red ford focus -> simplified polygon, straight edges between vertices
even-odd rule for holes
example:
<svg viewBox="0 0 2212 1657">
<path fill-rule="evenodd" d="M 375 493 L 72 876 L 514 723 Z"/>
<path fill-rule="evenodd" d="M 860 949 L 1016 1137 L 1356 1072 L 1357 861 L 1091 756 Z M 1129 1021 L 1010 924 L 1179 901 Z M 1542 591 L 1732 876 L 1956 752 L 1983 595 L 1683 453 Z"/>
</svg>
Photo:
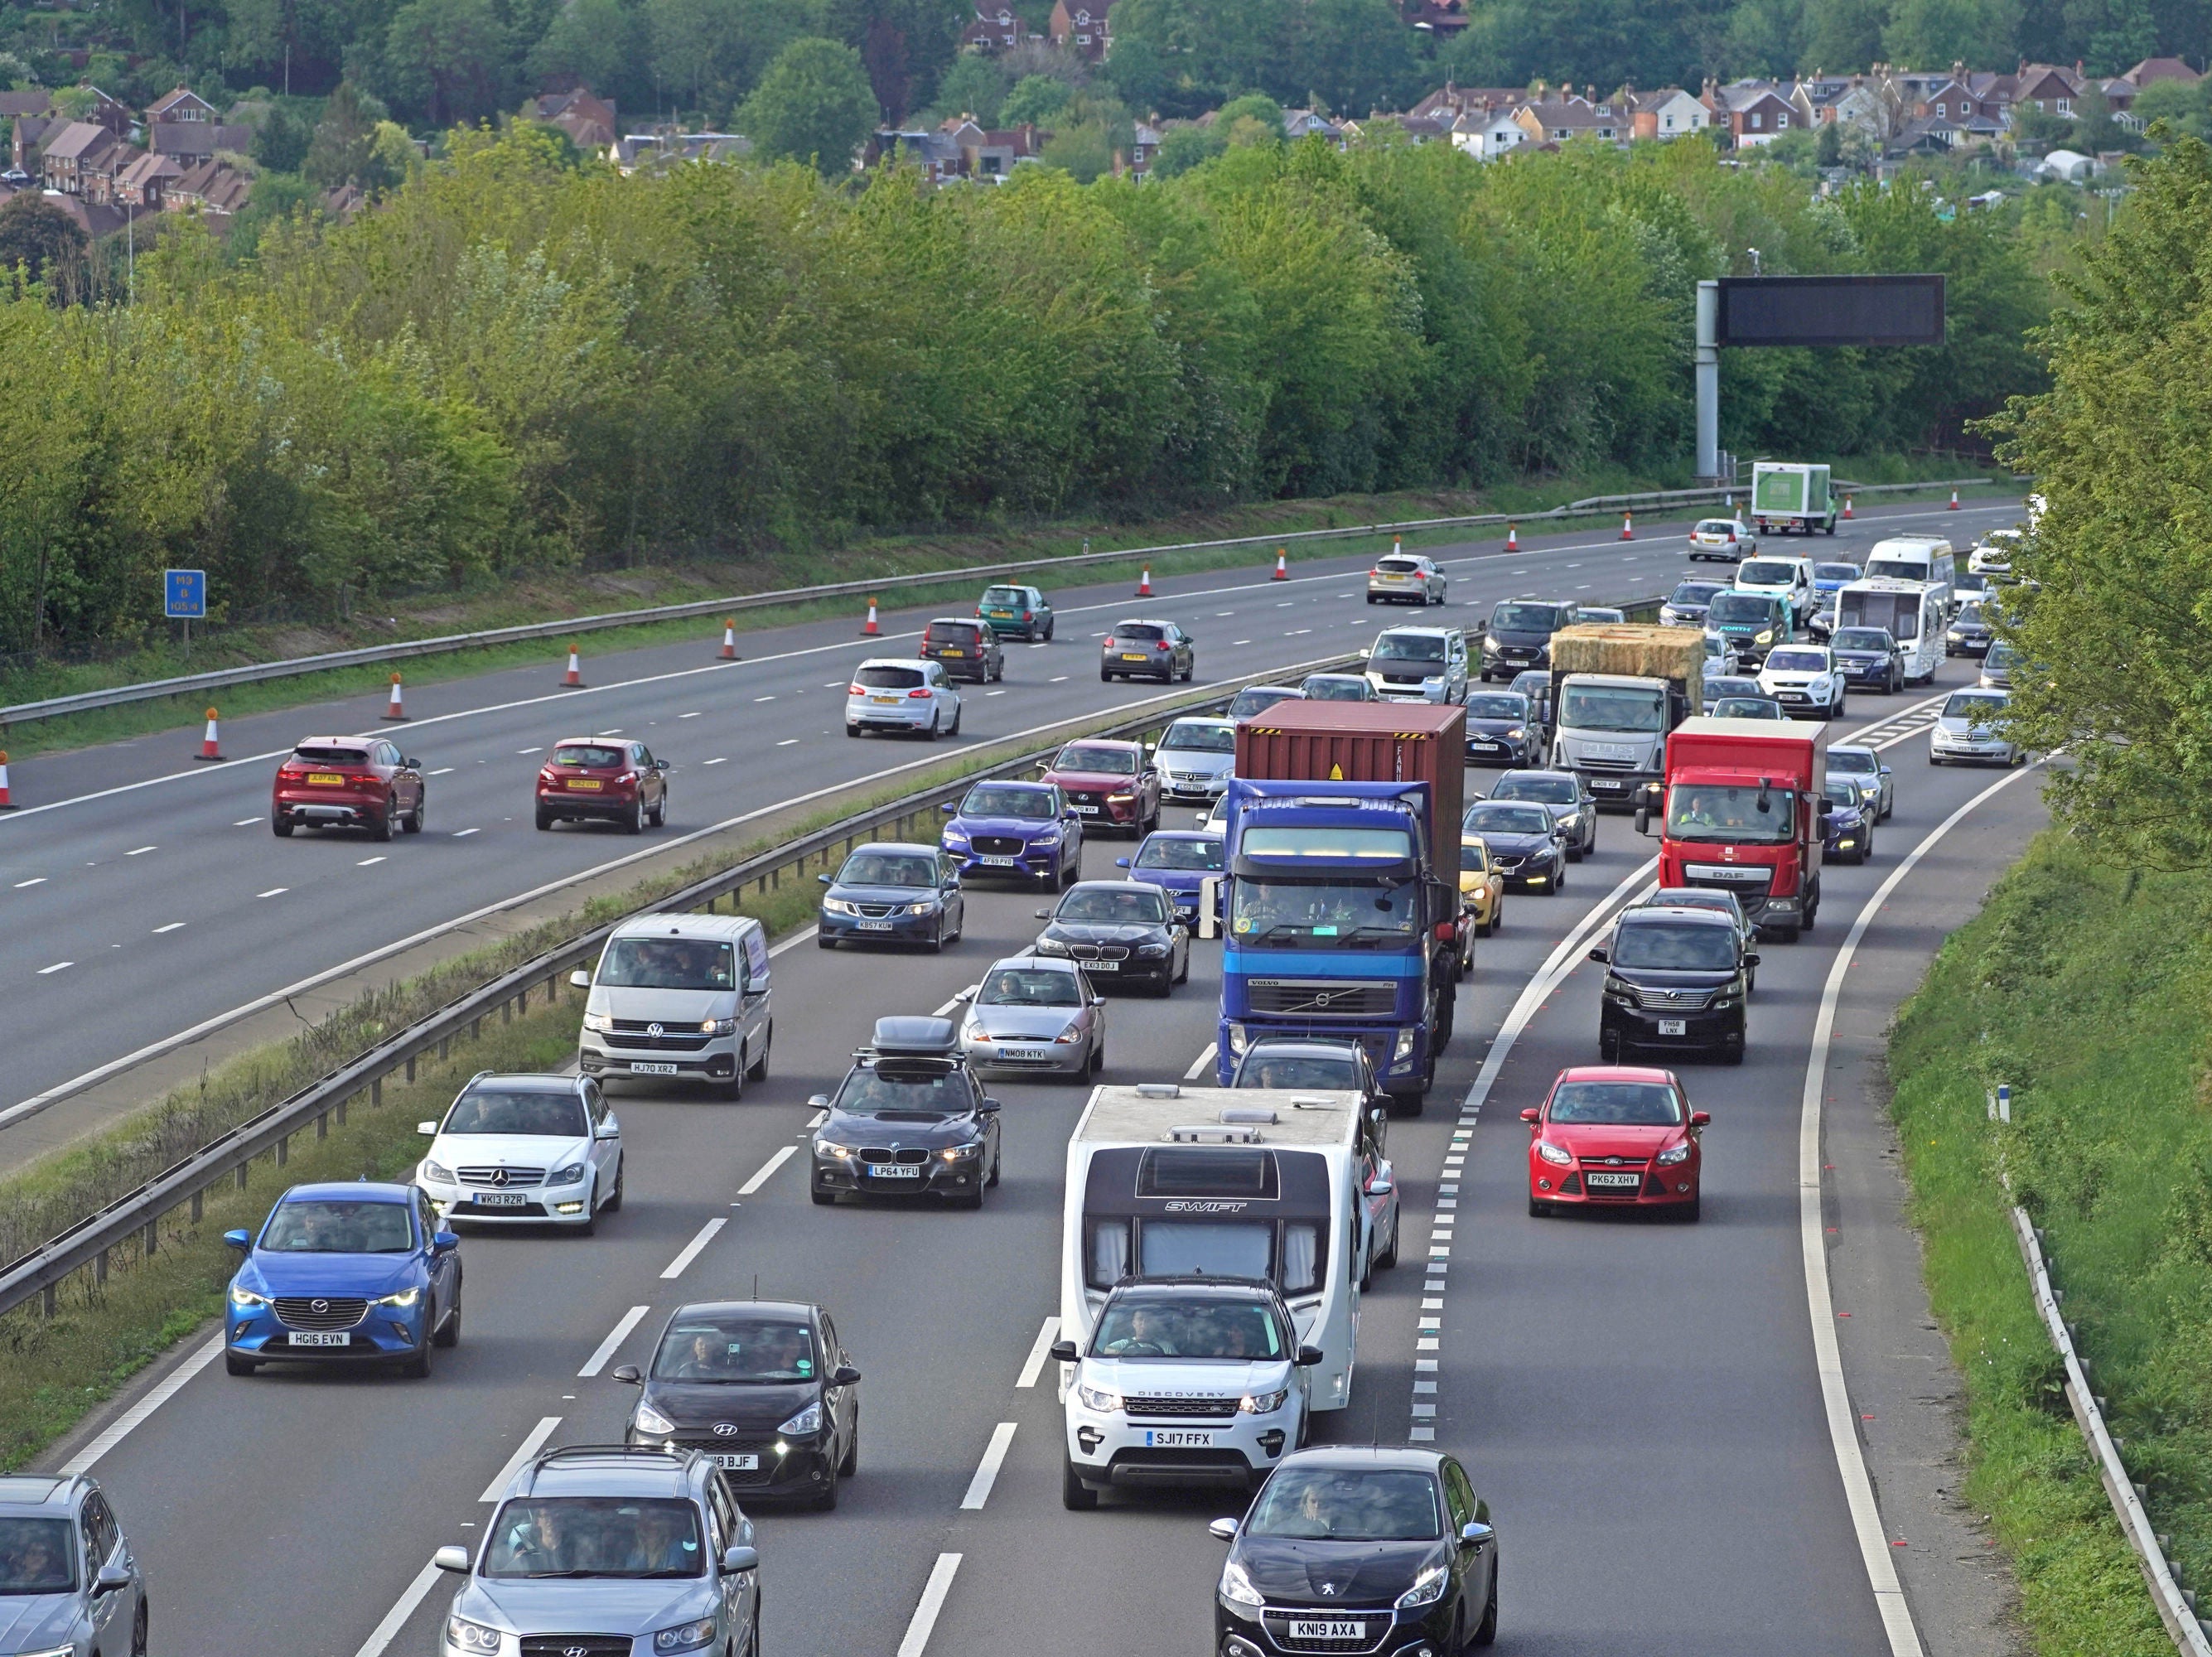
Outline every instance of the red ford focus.
<svg viewBox="0 0 2212 1657">
<path fill-rule="evenodd" d="M 1701 1210 L 1701 1129 L 1710 1122 L 1709 1113 L 1692 1109 L 1675 1075 L 1666 1070 L 1631 1066 L 1581 1066 L 1560 1071 L 1544 1105 L 1521 1112 L 1532 1130 L 1528 1155 L 1528 1206 L 1531 1216 L 1541 1217 L 1571 1205 L 1644 1207 L 1666 1210 L 1685 1220 L 1696 1221 Z"/>
</svg>

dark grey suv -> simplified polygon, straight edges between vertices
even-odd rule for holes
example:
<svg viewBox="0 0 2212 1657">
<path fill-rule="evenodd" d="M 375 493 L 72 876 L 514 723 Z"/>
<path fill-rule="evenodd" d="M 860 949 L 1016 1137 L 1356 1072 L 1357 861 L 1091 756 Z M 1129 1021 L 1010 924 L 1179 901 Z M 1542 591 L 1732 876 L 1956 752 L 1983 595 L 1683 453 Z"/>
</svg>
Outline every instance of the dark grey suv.
<svg viewBox="0 0 2212 1657">
<path fill-rule="evenodd" d="M 149 1617 L 145 1580 L 99 1486 L 87 1477 L 0 1477 L 0 1654 L 39 1654 L 40 1657 L 146 1656 Z"/>
</svg>

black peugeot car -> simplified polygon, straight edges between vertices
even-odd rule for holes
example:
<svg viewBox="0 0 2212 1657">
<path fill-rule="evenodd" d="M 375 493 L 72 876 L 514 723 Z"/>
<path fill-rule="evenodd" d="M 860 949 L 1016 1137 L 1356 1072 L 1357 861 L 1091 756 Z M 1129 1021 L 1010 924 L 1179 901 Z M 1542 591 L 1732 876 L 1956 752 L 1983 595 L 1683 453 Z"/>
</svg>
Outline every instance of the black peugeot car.
<svg viewBox="0 0 2212 1657">
<path fill-rule="evenodd" d="M 841 1193 L 938 1196 L 966 1208 L 981 1208 L 984 1187 L 999 1184 L 1000 1150 L 1000 1102 L 987 1096 L 968 1066 L 952 1021 L 930 1017 L 890 1017 L 876 1020 L 871 1046 L 860 1051 L 836 1096 L 815 1095 L 809 1104 L 826 1114 L 811 1137 L 811 1199 L 816 1205 L 833 1205 Z"/>
<path fill-rule="evenodd" d="M 1566 834 L 1547 807 L 1537 803 L 1480 800 L 1468 807 L 1462 819 L 1462 837 L 1484 840 L 1509 889 L 1555 892 L 1564 886 L 1567 859 Z"/>
<path fill-rule="evenodd" d="M 1577 607 L 1571 600 L 1557 602 L 1522 598 L 1502 601 L 1494 607 L 1480 646 L 1480 675 L 1485 683 L 1496 678 L 1510 679 L 1526 669 L 1548 667 L 1551 635 L 1577 621 Z"/>
<path fill-rule="evenodd" d="M 625 1432 L 630 1445 L 696 1450 L 709 1457 L 742 1501 L 799 1499 L 826 1510 L 836 1507 L 840 1481 L 858 1471 L 860 1371 L 853 1366 L 828 1314 L 817 1304 L 777 1301 L 699 1302 L 678 1308 L 666 1323 L 647 1369 L 625 1363 L 611 1371 L 613 1380 L 641 1388 Z"/>
<path fill-rule="evenodd" d="M 1048 922 L 1031 948 L 1038 955 L 1075 959 L 1097 986 L 1140 985 L 1165 998 L 1175 984 L 1187 980 L 1189 969 L 1189 934 L 1170 892 L 1149 883 L 1130 880 L 1085 882 L 1070 888 L 1054 910 L 1036 910 L 1036 918 Z"/>
<path fill-rule="evenodd" d="M 1632 1047 L 1701 1049 L 1718 1054 L 1726 1063 L 1741 1064 L 1745 1053 L 1749 974 L 1760 962 L 1757 953 L 1747 952 L 1739 927 L 1728 915 L 1711 909 L 1636 907 L 1621 912 L 1609 945 L 1591 948 L 1588 958 L 1608 967 L 1601 993 L 1599 1042 L 1601 1059 L 1619 1063 Z"/>
<path fill-rule="evenodd" d="M 1216 1593 L 1216 1649 L 1221 1657 L 1281 1657 L 1314 1652 L 1454 1654 L 1494 1642 L 1498 1624 L 1498 1539 L 1487 1510 L 1458 1460 L 1448 1454 L 1421 1449 L 1333 1447 L 1294 1451 L 1271 1472 L 1244 1519 L 1213 1520 L 1212 1533 L 1231 1543 Z"/>
</svg>

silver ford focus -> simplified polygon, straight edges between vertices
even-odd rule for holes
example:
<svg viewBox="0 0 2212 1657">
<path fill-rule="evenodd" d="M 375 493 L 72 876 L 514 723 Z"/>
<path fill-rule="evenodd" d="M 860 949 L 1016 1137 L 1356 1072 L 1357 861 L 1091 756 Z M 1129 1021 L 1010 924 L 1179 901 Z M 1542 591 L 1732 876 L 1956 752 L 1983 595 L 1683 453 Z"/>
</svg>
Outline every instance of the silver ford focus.
<svg viewBox="0 0 2212 1657">
<path fill-rule="evenodd" d="M 961 1026 L 960 1042 L 971 1066 L 978 1071 L 1029 1071 L 1079 1078 L 1098 1073 L 1104 1065 L 1107 1009 L 1078 963 L 1072 960 L 1017 956 L 995 962 L 980 983 L 962 994 L 969 1007 Z"/>
</svg>

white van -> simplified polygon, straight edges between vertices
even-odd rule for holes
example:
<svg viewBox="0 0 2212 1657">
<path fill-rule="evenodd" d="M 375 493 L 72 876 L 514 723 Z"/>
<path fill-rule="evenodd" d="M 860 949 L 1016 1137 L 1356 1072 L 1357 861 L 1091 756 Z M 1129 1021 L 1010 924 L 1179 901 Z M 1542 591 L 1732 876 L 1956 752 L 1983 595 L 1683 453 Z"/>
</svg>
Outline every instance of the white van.
<svg viewBox="0 0 2212 1657">
<path fill-rule="evenodd" d="M 1869 549 L 1862 575 L 1865 579 L 1886 578 L 1923 584 L 1940 589 L 1946 618 L 1956 609 L 1956 562 L 1953 545 L 1942 537 L 1915 534 L 1884 538 Z"/>
<path fill-rule="evenodd" d="M 1320 1362 L 1305 1366 L 1312 1411 L 1338 1411 L 1349 1404 L 1360 1294 L 1369 1243 L 1358 1177 L 1362 1100 L 1356 1092 L 1187 1089 L 1173 1082 L 1096 1088 L 1068 1142 L 1060 1338 L 1085 1350 L 1110 1291 L 1127 1279 L 1193 1277 L 1260 1279 L 1273 1284 L 1290 1308 L 1299 1345 L 1319 1348 Z M 1063 1396 L 1076 1366 L 1061 1363 Z"/>
<path fill-rule="evenodd" d="M 1838 590 L 1836 630 L 1856 627 L 1884 628 L 1896 640 L 1904 658 L 1904 671 L 1906 683 L 1930 683 L 1945 661 L 1948 590 L 1923 582 L 1879 577 L 1848 583 Z"/>
<path fill-rule="evenodd" d="M 581 1073 L 606 1079 L 629 1078 L 705 1082 L 731 1099 L 741 1098 L 745 1080 L 766 1077 L 773 1033 L 769 949 L 763 924 L 752 918 L 695 913 L 658 913 L 634 917 L 613 929 L 594 970 L 573 972 L 571 984 L 590 990 L 578 1043 Z"/>
<path fill-rule="evenodd" d="M 1794 627 L 1802 628 L 1817 606 L 1819 596 L 1814 588 L 1811 561 L 1804 558 L 1764 555 L 1746 560 L 1737 567 L 1734 586 L 1738 591 L 1780 598 L 1790 606 Z"/>
</svg>

